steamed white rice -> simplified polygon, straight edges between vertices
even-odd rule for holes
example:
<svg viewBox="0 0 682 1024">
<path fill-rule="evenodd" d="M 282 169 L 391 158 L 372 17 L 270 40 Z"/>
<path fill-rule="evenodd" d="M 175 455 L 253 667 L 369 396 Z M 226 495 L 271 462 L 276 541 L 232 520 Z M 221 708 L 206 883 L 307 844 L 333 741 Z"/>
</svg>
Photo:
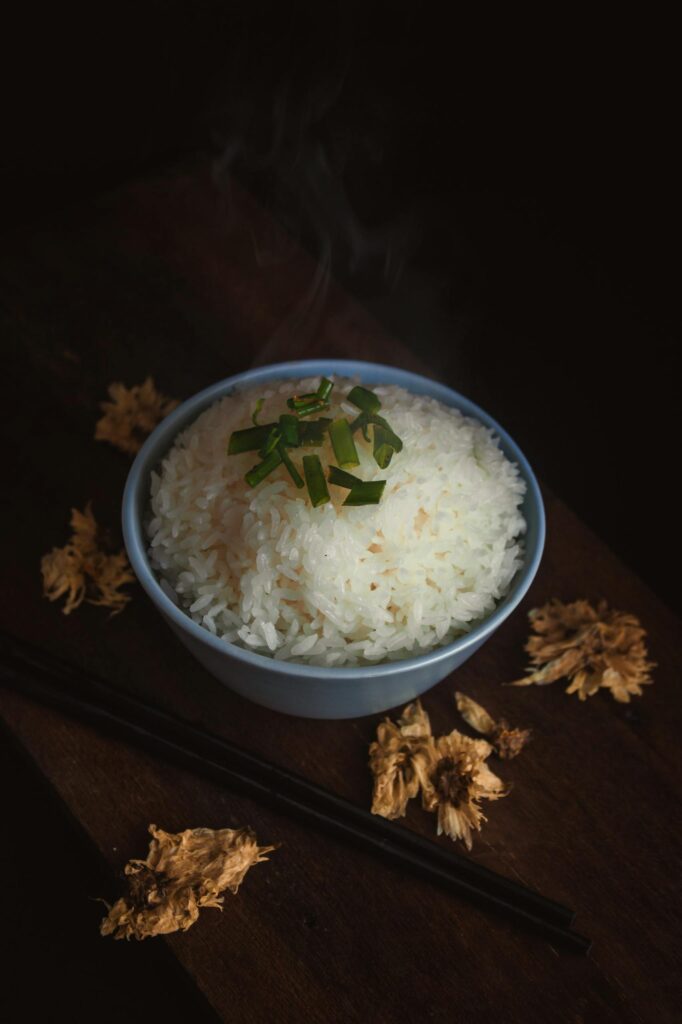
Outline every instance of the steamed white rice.
<svg viewBox="0 0 682 1024">
<path fill-rule="evenodd" d="M 525 487 L 516 465 L 506 459 L 490 429 L 442 404 L 391 385 L 372 388 L 382 401 L 382 412 L 405 445 L 384 471 L 375 464 L 370 446 L 356 434 L 361 466 L 352 472 L 364 480 L 387 479 L 383 498 L 377 506 L 341 508 L 348 491 L 329 485 L 332 503 L 313 509 L 304 490 L 297 490 L 283 466 L 252 491 L 243 476 L 259 460 L 256 452 L 230 457 L 226 453 L 231 432 L 247 427 L 257 398 L 267 398 L 259 422 L 275 420 L 285 409 L 286 396 L 315 390 L 320 378 L 311 378 L 240 392 L 217 402 L 180 435 L 152 480 L 151 514 L 147 525 L 151 560 L 168 594 L 199 624 L 220 638 L 274 658 L 337 666 L 400 659 L 452 641 L 490 613 L 508 588 L 523 558 L 519 539 L 526 527 L 520 509 Z M 353 382 L 336 378 L 329 415 L 355 417 L 357 410 L 343 401 Z M 316 451 L 326 466 L 336 461 L 328 441 Z"/>
</svg>

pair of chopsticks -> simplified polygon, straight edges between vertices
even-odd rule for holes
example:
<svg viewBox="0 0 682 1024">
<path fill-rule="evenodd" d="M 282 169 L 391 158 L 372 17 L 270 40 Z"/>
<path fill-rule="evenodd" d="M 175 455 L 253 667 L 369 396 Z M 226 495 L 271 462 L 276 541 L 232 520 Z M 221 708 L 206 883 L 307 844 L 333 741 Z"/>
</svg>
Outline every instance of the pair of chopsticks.
<svg viewBox="0 0 682 1024">
<path fill-rule="evenodd" d="M 89 674 L 9 636 L 0 633 L 0 683 L 8 687 L 224 785 L 336 837 L 344 839 L 468 899 L 480 907 L 497 912 L 541 934 L 555 946 L 585 954 L 590 950 L 591 941 L 571 930 L 575 912 L 538 893 L 383 818 L 376 816 L 299 776 L 266 761 L 215 735 L 112 687 Z"/>
</svg>

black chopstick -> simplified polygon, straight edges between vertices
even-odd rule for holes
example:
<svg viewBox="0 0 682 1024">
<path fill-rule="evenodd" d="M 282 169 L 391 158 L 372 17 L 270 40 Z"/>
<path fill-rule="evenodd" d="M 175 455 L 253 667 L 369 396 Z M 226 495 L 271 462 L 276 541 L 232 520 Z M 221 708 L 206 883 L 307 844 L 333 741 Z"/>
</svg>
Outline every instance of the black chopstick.
<svg viewBox="0 0 682 1024">
<path fill-rule="evenodd" d="M 100 705 L 125 717 L 212 760 L 263 783 L 279 794 L 285 793 L 300 802 L 330 811 L 364 829 L 369 828 L 378 835 L 436 863 L 445 870 L 453 870 L 473 884 L 481 885 L 509 902 L 520 903 L 539 916 L 562 926 L 571 926 L 575 916 L 572 910 L 496 873 L 453 851 L 449 851 L 409 830 L 378 817 L 295 774 L 261 759 L 224 739 L 215 736 L 121 691 L 42 652 L 0 634 L 0 651 L 6 666 L 13 664 L 16 670 L 29 667 L 50 683 L 58 682 L 73 694 L 80 692 Z"/>
<path fill-rule="evenodd" d="M 590 947 L 589 940 L 568 929 L 574 917 L 573 911 L 452 851 L 448 851 L 408 830 L 354 805 L 299 776 L 259 758 L 221 738 L 112 687 L 86 673 L 24 643 L 0 633 L 0 681 L 41 702 L 49 704 L 215 780 L 334 835 L 381 854 L 385 858 L 464 896 L 481 906 L 491 908 L 543 933 L 551 942 L 584 954 Z"/>
</svg>

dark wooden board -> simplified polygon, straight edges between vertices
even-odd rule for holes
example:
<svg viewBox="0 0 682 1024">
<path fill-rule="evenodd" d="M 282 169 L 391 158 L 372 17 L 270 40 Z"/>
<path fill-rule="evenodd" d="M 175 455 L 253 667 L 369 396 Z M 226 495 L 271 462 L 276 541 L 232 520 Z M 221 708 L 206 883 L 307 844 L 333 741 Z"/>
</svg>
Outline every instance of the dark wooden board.
<svg viewBox="0 0 682 1024">
<path fill-rule="evenodd" d="M 577 908 L 579 929 L 595 940 L 589 959 L 560 955 L 541 939 L 519 931 L 391 867 L 12 694 L 0 692 L 3 719 L 112 867 L 112 879 L 129 857 L 145 854 L 149 822 L 170 830 L 252 824 L 262 843 L 282 843 L 269 862 L 254 869 L 221 914 L 208 909 L 190 932 L 163 940 L 223 1019 L 333 1021 L 472 1020 L 673 1021 L 679 995 L 680 727 L 678 620 L 559 500 L 547 494 L 548 546 L 539 574 L 524 604 L 471 660 L 423 698 L 437 730 L 457 726 L 452 691 L 462 689 L 514 723 L 534 728 L 534 741 L 519 758 L 498 768 L 515 785 L 509 798 L 489 806 L 489 818 L 470 856 Z M 8 414 L 3 432 L 12 510 L 0 542 L 11 585 L 2 589 L 2 628 L 238 742 L 368 807 L 371 787 L 365 760 L 378 718 L 341 722 L 299 720 L 267 711 L 225 690 L 182 649 L 138 587 L 130 606 L 117 618 L 85 605 L 68 618 L 41 597 L 41 554 L 67 540 L 69 509 L 92 499 L 96 516 L 116 532 L 128 458 L 92 438 L 99 405 L 111 380 L 137 383 L 150 373 L 165 392 L 182 398 L 247 366 L 314 356 L 379 360 L 429 373 L 418 357 L 387 334 L 328 280 L 315 290 L 315 267 L 305 254 L 290 245 L 267 214 L 235 185 L 229 196 L 214 189 L 207 168 L 193 165 L 118 191 L 33 229 L 15 232 L 0 243 L 0 301 Z M 622 707 L 601 693 L 583 705 L 557 686 L 516 690 L 499 685 L 523 673 L 528 610 L 552 596 L 600 598 L 639 615 L 649 632 L 656 682 L 641 699 Z M 405 825 L 431 836 L 434 820 L 414 807 Z M 466 380 L 446 381 L 466 393 Z"/>
</svg>

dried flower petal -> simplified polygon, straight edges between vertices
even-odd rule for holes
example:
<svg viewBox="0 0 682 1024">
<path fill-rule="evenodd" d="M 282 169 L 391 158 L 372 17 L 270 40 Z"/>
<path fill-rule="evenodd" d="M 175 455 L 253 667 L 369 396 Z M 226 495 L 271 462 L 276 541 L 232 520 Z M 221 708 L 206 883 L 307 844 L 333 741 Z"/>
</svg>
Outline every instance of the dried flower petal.
<svg viewBox="0 0 682 1024">
<path fill-rule="evenodd" d="M 110 384 L 108 390 L 111 400 L 99 403 L 104 414 L 96 424 L 95 439 L 107 441 L 128 454 L 136 454 L 146 437 L 162 419 L 170 413 L 179 403 L 157 391 L 153 379 L 149 376 L 142 385 L 134 386 L 128 389 L 120 381 Z"/>
<path fill-rule="evenodd" d="M 509 728 L 506 719 L 501 718 L 496 725 L 495 730 L 491 733 L 489 738 L 498 756 L 502 759 L 511 759 L 518 755 L 531 738 L 532 733 L 530 729 Z"/>
<path fill-rule="evenodd" d="M 422 803 L 425 809 L 438 812 L 438 834 L 444 833 L 454 840 L 462 839 L 469 850 L 472 845 L 472 829 L 480 830 L 481 822 L 486 820 L 480 806 L 480 799 L 496 800 L 508 794 L 509 788 L 486 766 L 485 761 L 492 751 L 491 745 L 484 740 L 471 739 L 456 731 L 431 741 L 419 751 L 417 769 L 422 789 Z"/>
<path fill-rule="evenodd" d="M 372 813 L 392 819 L 405 815 L 408 800 L 417 795 L 419 788 L 419 780 L 414 767 L 414 756 L 431 736 L 430 721 L 419 700 L 405 707 L 397 725 L 386 718 L 377 728 L 377 740 L 370 745 L 370 765 L 374 778 Z"/>
<path fill-rule="evenodd" d="M 498 756 L 503 759 L 510 759 L 516 756 L 530 739 L 532 730 L 511 729 L 506 719 L 501 718 L 497 723 L 482 706 L 461 692 L 456 692 L 455 697 L 458 709 L 469 726 L 478 732 L 488 737 Z"/>
<path fill-rule="evenodd" d="M 534 684 L 543 685 L 565 677 L 570 680 L 566 693 L 576 693 L 583 700 L 606 687 L 619 702 L 629 702 L 632 695 L 642 695 L 641 686 L 653 683 L 649 673 L 655 664 L 648 661 L 644 639 L 646 632 L 634 615 L 610 609 L 604 600 L 595 608 L 584 599 L 566 605 L 555 599 L 529 615 L 535 635 L 531 635 L 525 647 L 536 670 L 509 685 L 522 686 Z"/>
<path fill-rule="evenodd" d="M 495 729 L 496 723 L 487 711 L 479 704 L 461 692 L 457 691 L 455 697 L 458 710 L 467 723 L 476 731 L 484 735 L 491 734 Z"/>
<path fill-rule="evenodd" d="M 85 596 L 86 582 L 83 570 L 83 560 L 80 552 L 74 549 L 72 545 L 68 544 L 63 548 L 55 548 L 41 559 L 41 571 L 43 579 L 43 594 L 52 602 L 67 594 L 63 612 L 67 615 L 81 604 Z"/>
<path fill-rule="evenodd" d="M 55 548 L 41 559 L 44 596 L 53 602 L 66 594 L 63 614 L 69 614 L 85 600 L 89 603 L 110 608 L 113 614 L 120 612 L 130 599 L 130 595 L 121 592 L 120 588 L 127 583 L 134 582 L 134 577 L 124 551 L 108 554 L 102 548 L 105 540 L 92 512 L 90 502 L 83 513 L 73 508 L 71 517 L 72 537 L 63 548 Z"/>
<path fill-rule="evenodd" d="M 120 592 L 119 588 L 126 583 L 133 582 L 134 578 L 125 552 L 121 551 L 117 554 L 107 555 L 99 551 L 86 568 L 95 586 L 95 591 L 88 601 L 92 605 L 110 608 L 113 614 L 120 612 L 130 600 L 130 595 Z"/>
<path fill-rule="evenodd" d="M 268 859 L 265 855 L 273 850 L 275 846 L 259 847 L 253 832 L 247 828 L 236 830 L 199 828 L 172 835 L 150 824 L 149 831 L 152 837 L 146 860 L 131 860 L 125 868 L 129 886 L 129 897 L 119 899 L 110 909 L 100 928 L 102 936 L 113 935 L 114 939 L 145 938 L 187 929 L 197 921 L 200 907 L 208 906 L 221 909 L 224 901 L 221 893 L 227 889 L 236 893 L 248 870 L 255 864 Z"/>
</svg>

